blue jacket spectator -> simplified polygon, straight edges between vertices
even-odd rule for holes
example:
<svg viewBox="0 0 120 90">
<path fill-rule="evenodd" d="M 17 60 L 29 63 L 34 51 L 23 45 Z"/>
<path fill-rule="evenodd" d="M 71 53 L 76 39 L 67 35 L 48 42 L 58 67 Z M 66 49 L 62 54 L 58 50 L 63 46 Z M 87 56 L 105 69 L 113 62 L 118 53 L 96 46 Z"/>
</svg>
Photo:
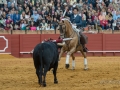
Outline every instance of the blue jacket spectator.
<svg viewBox="0 0 120 90">
<path fill-rule="evenodd" d="M 20 20 L 20 13 L 19 15 L 18 11 L 16 11 L 16 15 L 15 13 L 13 19 L 14 23 L 21 21 Z"/>
<path fill-rule="evenodd" d="M 39 17 L 39 13 L 38 15 L 36 10 L 32 16 L 32 17 L 34 20 L 35 23 L 38 19 Z"/>
</svg>

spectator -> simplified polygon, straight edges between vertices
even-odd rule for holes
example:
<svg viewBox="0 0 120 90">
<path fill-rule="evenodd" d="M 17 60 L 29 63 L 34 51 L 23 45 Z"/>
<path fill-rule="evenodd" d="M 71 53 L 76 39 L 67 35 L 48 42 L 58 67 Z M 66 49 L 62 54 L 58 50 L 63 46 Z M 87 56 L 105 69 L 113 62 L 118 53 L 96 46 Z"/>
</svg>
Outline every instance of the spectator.
<svg viewBox="0 0 120 90">
<path fill-rule="evenodd" d="M 6 25 L 9 24 L 13 24 L 13 20 L 11 18 L 9 14 L 8 19 L 6 19 Z"/>
<path fill-rule="evenodd" d="M 14 27 L 13 25 L 13 30 L 20 30 L 20 28 L 18 24 L 19 23 L 15 23 Z"/>
<path fill-rule="evenodd" d="M 39 15 L 36 10 L 32 16 L 33 20 L 34 18 L 34 22 L 38 22 L 37 21 L 39 17 Z"/>
<path fill-rule="evenodd" d="M 26 15 L 24 11 L 23 11 L 21 15 L 20 14 L 20 19 L 29 19 L 31 17 L 28 15 Z"/>
<path fill-rule="evenodd" d="M 100 24 L 102 28 L 102 30 L 108 29 L 108 20 L 104 19 L 100 21 Z"/>
<path fill-rule="evenodd" d="M 118 22 L 114 29 L 115 30 L 120 30 L 120 24 Z"/>
<path fill-rule="evenodd" d="M 41 23 L 37 26 L 37 30 L 42 30 L 42 24 Z"/>
<path fill-rule="evenodd" d="M 34 22 L 31 22 L 30 29 L 32 31 L 33 31 L 37 30 L 36 25 L 35 27 Z"/>
<path fill-rule="evenodd" d="M 18 23 L 20 20 L 20 15 L 17 10 L 13 17 L 13 19 L 14 23 Z"/>
<path fill-rule="evenodd" d="M 20 25 L 20 29 L 23 30 L 27 30 L 27 28 L 26 28 L 28 24 L 27 25 L 27 21 L 23 19 L 22 21 L 21 19 Z"/>
<path fill-rule="evenodd" d="M 78 8 L 73 8 L 73 13 L 68 15 L 70 17 L 70 21 L 75 24 L 76 24 L 76 25 L 78 28 L 81 27 L 82 23 L 82 17 L 78 15 Z"/>
<path fill-rule="evenodd" d="M 5 27 L 5 30 L 9 31 L 7 30 L 12 30 L 12 28 L 11 24 L 7 23 Z"/>
<path fill-rule="evenodd" d="M 43 19 L 41 25 L 42 23 L 42 30 L 46 30 L 47 26 L 48 26 L 46 22 L 45 23 L 45 19 Z"/>
<path fill-rule="evenodd" d="M 21 15 L 23 11 L 22 7 L 20 6 L 19 5 L 18 12 L 20 15 Z"/>
<path fill-rule="evenodd" d="M 52 24 L 52 28 L 56 30 L 56 29 L 58 26 L 58 22 L 56 21 L 58 21 L 56 17 L 54 17 L 53 20 Z"/>
</svg>

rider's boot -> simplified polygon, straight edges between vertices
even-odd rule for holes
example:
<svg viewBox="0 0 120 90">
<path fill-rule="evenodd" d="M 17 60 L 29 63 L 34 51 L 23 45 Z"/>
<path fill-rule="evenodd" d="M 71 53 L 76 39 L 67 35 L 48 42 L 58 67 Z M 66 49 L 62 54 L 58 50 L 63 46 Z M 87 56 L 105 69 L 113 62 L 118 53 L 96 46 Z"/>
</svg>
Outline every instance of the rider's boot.
<svg viewBox="0 0 120 90">
<path fill-rule="evenodd" d="M 88 52 L 88 50 L 85 46 L 85 44 L 81 45 L 83 46 L 83 50 L 84 52 Z"/>
</svg>

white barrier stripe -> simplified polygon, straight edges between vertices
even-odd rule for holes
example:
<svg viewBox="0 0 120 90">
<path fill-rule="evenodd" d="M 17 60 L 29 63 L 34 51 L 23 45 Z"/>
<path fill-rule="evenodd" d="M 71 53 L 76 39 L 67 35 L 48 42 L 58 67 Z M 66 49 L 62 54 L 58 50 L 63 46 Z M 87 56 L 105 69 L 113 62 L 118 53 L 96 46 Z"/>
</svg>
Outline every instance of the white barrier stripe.
<svg viewBox="0 0 120 90">
<path fill-rule="evenodd" d="M 0 36 L 0 38 L 2 38 L 6 41 L 6 45 L 3 50 L 0 50 L 0 52 L 5 52 L 5 51 L 8 47 L 8 39 L 5 38 L 5 36 Z"/>
<path fill-rule="evenodd" d="M 12 54 L 10 53 L 0 53 L 1 54 Z"/>
<path fill-rule="evenodd" d="M 94 52 L 92 53 L 96 52 L 94 53 L 98 52 L 102 52 L 100 53 L 105 52 L 120 52 L 120 51 L 87 51 L 90 52 Z M 22 54 L 22 53 L 29 54 L 34 52 L 19 52 Z M 79 50 L 78 52 L 80 52 Z"/>
</svg>

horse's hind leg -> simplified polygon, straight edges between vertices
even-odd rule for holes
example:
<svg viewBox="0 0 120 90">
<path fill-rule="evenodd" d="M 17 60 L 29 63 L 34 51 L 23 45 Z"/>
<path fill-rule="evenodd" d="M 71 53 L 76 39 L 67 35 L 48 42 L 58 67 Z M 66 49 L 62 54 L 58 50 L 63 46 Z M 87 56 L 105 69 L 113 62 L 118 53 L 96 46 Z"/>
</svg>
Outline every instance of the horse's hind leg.
<svg viewBox="0 0 120 90">
<path fill-rule="evenodd" d="M 71 54 L 72 58 L 72 70 L 76 69 L 75 68 L 75 58 L 74 54 Z"/>
<path fill-rule="evenodd" d="M 84 69 L 87 70 L 88 69 L 87 60 L 86 52 L 85 51 L 84 53 L 82 49 L 81 52 L 84 57 Z"/>
</svg>

